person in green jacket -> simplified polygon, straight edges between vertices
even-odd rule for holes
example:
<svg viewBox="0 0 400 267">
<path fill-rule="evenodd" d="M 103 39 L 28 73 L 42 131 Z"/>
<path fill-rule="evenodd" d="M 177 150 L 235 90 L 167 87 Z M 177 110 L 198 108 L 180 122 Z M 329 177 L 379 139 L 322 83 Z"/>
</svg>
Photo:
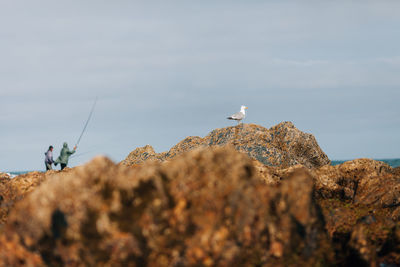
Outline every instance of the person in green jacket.
<svg viewBox="0 0 400 267">
<path fill-rule="evenodd" d="M 68 145 L 66 142 L 64 142 L 63 147 L 60 153 L 60 155 L 54 163 L 57 167 L 57 165 L 59 162 L 61 166 L 61 170 L 62 170 L 68 165 L 68 161 L 70 156 L 75 153 L 77 147 L 76 145 L 72 151 L 69 150 Z"/>
</svg>

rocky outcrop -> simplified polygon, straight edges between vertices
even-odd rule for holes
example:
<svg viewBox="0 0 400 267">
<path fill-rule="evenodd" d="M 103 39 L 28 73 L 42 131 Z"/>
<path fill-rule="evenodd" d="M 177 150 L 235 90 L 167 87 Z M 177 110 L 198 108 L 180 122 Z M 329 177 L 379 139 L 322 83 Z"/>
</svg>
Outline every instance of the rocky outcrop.
<svg viewBox="0 0 400 267">
<path fill-rule="evenodd" d="M 18 176 L 12 179 L 3 180 L 2 184 L 0 186 L 0 225 L 5 223 L 7 219 L 9 211 L 11 210 L 15 203 L 23 198 L 25 194 L 36 188 L 36 186 L 40 184 L 44 179 L 45 174 L 40 172 L 34 172 L 24 175 Z"/>
<path fill-rule="evenodd" d="M 1 173 L 0 171 L 0 204 L 3 198 L 1 194 L 2 190 L 4 190 L 6 184 L 10 181 L 11 177 L 7 174 L 5 173 Z"/>
<path fill-rule="evenodd" d="M 325 166 L 321 168 L 312 170 L 315 178 L 316 189 L 320 197 L 325 198 L 338 198 L 344 200 L 349 200 L 358 203 L 367 205 L 372 204 L 382 207 L 395 207 L 400 205 L 400 177 L 396 174 L 395 170 L 385 163 L 369 159 L 356 159 L 358 160 L 349 161 L 337 166 Z"/>
<path fill-rule="evenodd" d="M 12 179 L 4 179 L 0 181 L 0 226 L 6 222 L 10 211 L 18 201 L 22 200 L 28 193 L 32 191 L 37 187 L 44 181 L 53 177 L 56 173 L 60 178 L 64 174 L 69 172 L 71 170 L 67 167 L 63 172 L 51 170 L 44 173 L 36 171 L 21 175 L 18 176 Z"/>
<path fill-rule="evenodd" d="M 39 254 L 28 250 L 19 242 L 18 236 L 14 236 L 9 238 L 4 235 L 0 235 L 0 266 L 13 266 L 17 267 L 21 266 L 43 266 L 43 262 Z"/>
<path fill-rule="evenodd" d="M 2 186 L 6 184 L 10 181 L 11 177 L 7 174 L 5 173 L 1 173 L 0 171 L 0 188 L 2 188 Z"/>
<path fill-rule="evenodd" d="M 0 183 L 3 179 L 4 180 L 10 179 L 10 176 L 6 173 L 4 173 L 0 172 Z"/>
<path fill-rule="evenodd" d="M 400 240 L 399 236 L 400 222 L 400 176 L 388 165 L 382 162 L 368 159 L 359 159 L 350 161 L 337 166 L 327 166 L 311 170 L 314 178 L 316 189 L 316 196 L 323 210 L 324 216 L 327 223 L 326 227 L 331 238 L 336 245 L 338 255 L 345 255 L 345 262 L 363 262 L 372 266 L 383 263 L 389 266 L 400 262 Z"/>
<path fill-rule="evenodd" d="M 400 239 L 399 233 L 400 225 L 399 220 L 393 220 L 392 215 L 392 210 L 389 208 L 381 208 L 369 205 L 356 204 L 349 202 L 344 202 L 337 199 L 319 199 L 318 202 L 322 209 L 326 223 L 326 228 L 331 239 L 339 262 L 357 266 L 392 266 L 389 264 L 398 264 L 400 261 Z"/>
<path fill-rule="evenodd" d="M 77 168 L 60 179 L 56 176 L 44 182 L 15 206 L 9 218 L 6 228 L 7 235 L 17 235 L 27 250 L 39 252 L 44 262 L 49 265 L 80 265 L 146 266 L 214 266 L 255 265 L 270 266 L 299 264 L 304 266 L 329 265 L 334 256 L 319 207 L 314 200 L 313 179 L 308 171 L 295 171 L 282 178 L 280 185 L 271 187 L 260 179 L 251 159 L 230 148 L 196 150 L 162 164 L 151 162 L 132 168 L 116 165 L 107 159 L 100 156 L 85 166 Z"/>
<path fill-rule="evenodd" d="M 146 146 L 138 148 L 131 152 L 128 156 L 123 162 L 124 165 L 131 166 L 138 164 L 140 164 L 148 160 L 157 161 L 155 162 L 160 162 L 164 159 L 165 153 L 159 153 L 161 154 L 156 153 L 153 147 L 149 145 L 146 145 Z"/>
<path fill-rule="evenodd" d="M 350 266 L 396 266 L 400 261 L 400 171 L 382 162 L 368 159 L 358 159 L 335 166 L 322 164 L 329 161 L 317 145 L 314 138 L 300 132 L 287 122 L 267 130 L 254 124 L 215 130 L 206 137 L 188 137 L 165 153 L 156 153 L 150 145 L 132 152 L 123 163 L 117 165 L 102 157 L 96 158 L 87 165 L 63 171 L 35 172 L 11 179 L 0 179 L 0 266 L 82 265 L 133 266 Z M 262 154 L 266 151 L 276 151 L 271 154 Z"/>
<path fill-rule="evenodd" d="M 349 161 L 337 166 L 325 166 L 318 168 L 308 169 L 301 165 L 294 166 L 287 168 L 268 167 L 252 162 L 264 181 L 270 185 L 280 184 L 290 173 L 301 171 L 308 171 L 313 178 L 315 189 L 315 199 L 322 209 L 326 223 L 326 227 L 336 253 L 336 262 L 343 264 L 373 266 L 381 264 L 392 264 L 400 262 L 400 240 L 397 236 L 400 226 L 400 208 L 399 201 L 400 175 L 392 168 L 383 162 L 367 159 Z"/>
<path fill-rule="evenodd" d="M 135 150 L 120 164 L 127 165 L 139 164 L 147 160 L 163 161 L 171 159 L 178 155 L 196 148 L 203 147 L 225 146 L 229 145 L 266 165 L 272 166 L 289 167 L 297 164 L 301 164 L 309 168 L 314 167 L 318 167 L 329 164 L 330 161 L 324 152 L 320 148 L 313 135 L 301 132 L 290 122 L 283 122 L 269 129 L 253 124 L 246 124 L 214 130 L 210 134 L 203 138 L 197 137 L 188 137 L 183 140 L 173 147 L 167 152 L 157 154 L 150 145 Z"/>
</svg>

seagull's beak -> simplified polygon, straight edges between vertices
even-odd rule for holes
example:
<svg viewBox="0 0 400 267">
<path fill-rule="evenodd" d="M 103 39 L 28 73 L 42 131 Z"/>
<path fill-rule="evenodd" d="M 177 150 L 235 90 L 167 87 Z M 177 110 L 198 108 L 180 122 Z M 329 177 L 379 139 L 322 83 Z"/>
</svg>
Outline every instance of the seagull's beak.
<svg viewBox="0 0 400 267">
<path fill-rule="evenodd" d="M 248 107 L 245 107 L 245 109 L 248 109 Z"/>
</svg>

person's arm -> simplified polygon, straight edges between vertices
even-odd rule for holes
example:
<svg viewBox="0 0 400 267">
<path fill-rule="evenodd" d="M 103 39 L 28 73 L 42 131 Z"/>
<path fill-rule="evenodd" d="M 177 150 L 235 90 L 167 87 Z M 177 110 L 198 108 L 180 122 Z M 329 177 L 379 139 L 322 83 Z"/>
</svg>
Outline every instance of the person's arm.
<svg viewBox="0 0 400 267">
<path fill-rule="evenodd" d="M 76 145 L 72 151 L 67 151 L 68 154 L 71 155 L 75 153 L 76 151 L 77 146 Z"/>
</svg>

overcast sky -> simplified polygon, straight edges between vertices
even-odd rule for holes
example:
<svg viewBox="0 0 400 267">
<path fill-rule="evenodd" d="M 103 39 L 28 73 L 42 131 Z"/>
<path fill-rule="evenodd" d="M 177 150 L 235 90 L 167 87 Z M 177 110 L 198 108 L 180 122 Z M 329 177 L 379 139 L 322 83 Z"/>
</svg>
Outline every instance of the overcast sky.
<svg viewBox="0 0 400 267">
<path fill-rule="evenodd" d="M 0 2 L 0 171 L 29 170 L 42 170 L 45 151 L 50 144 L 54 145 L 56 157 L 65 140 L 72 146 L 77 141 L 96 95 L 99 99 L 95 112 L 78 149 L 78 157 L 71 159 L 71 166 L 82 164 L 97 154 L 104 154 L 119 162 L 136 147 L 151 144 L 159 152 L 166 150 L 188 135 L 204 136 L 214 129 L 235 124 L 225 118 L 232 113 L 237 112 L 242 104 L 249 107 L 246 122 L 259 124 L 268 128 L 282 121 L 292 121 L 300 130 L 314 134 L 321 147 L 331 159 L 349 159 L 361 157 L 386 158 L 400 157 L 400 1 L 259 1 L 30 1 L 4 1 Z"/>
</svg>

